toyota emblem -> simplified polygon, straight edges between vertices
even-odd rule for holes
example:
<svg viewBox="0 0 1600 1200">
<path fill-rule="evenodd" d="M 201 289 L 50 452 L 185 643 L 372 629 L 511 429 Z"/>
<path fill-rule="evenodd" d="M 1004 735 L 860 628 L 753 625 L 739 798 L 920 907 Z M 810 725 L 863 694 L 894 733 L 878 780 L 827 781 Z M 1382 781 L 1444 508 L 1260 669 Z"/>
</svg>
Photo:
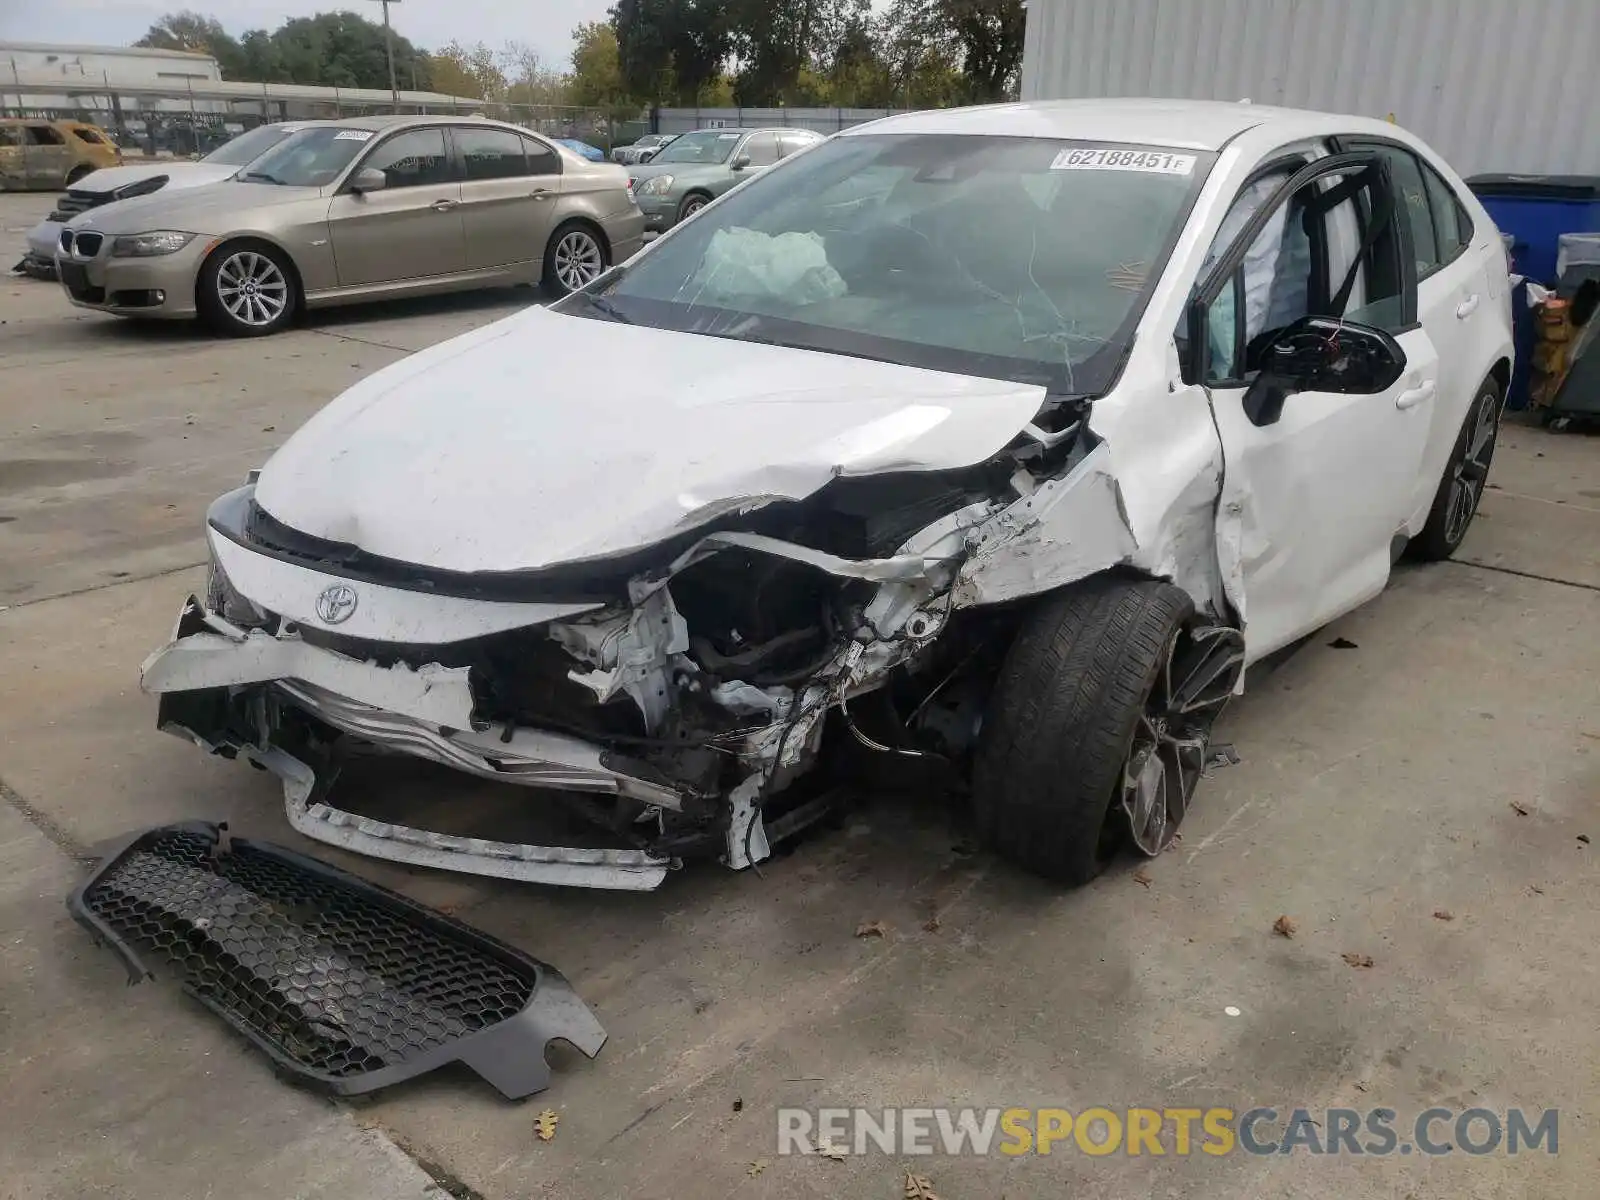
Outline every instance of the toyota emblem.
<svg viewBox="0 0 1600 1200">
<path fill-rule="evenodd" d="M 343 584 L 335 584 L 323 589 L 316 601 L 316 611 L 321 620 L 329 625 L 337 625 L 347 620 L 357 608 L 358 598 L 356 591 L 350 586 Z"/>
</svg>

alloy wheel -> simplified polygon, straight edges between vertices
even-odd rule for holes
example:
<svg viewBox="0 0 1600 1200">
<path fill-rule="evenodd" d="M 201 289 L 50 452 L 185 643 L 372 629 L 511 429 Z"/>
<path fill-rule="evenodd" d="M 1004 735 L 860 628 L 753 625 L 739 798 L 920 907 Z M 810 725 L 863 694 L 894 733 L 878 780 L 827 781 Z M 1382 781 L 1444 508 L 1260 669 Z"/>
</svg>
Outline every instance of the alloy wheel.
<svg viewBox="0 0 1600 1200">
<path fill-rule="evenodd" d="M 559 281 L 567 290 L 578 290 L 600 275 L 604 268 L 604 255 L 598 242 L 592 234 L 582 230 L 571 230 L 558 241 L 555 253 L 555 270 Z"/>
<path fill-rule="evenodd" d="M 1498 425 L 1498 396 L 1490 389 L 1479 396 L 1471 430 L 1460 457 L 1452 468 L 1445 520 L 1445 539 L 1453 547 L 1463 538 L 1481 500 L 1497 439 Z"/>
<path fill-rule="evenodd" d="M 218 299 L 229 315 L 242 324 L 255 328 L 267 327 L 280 319 L 290 303 L 289 284 L 278 264 L 269 257 L 256 251 L 242 250 L 229 256 L 221 265 L 216 275 L 216 288 Z"/>
<path fill-rule="evenodd" d="M 1133 842 L 1141 852 L 1153 856 L 1160 853 L 1176 834 L 1206 764 L 1211 729 L 1237 686 L 1244 664 L 1244 641 L 1240 631 L 1223 625 L 1178 630 L 1168 647 L 1165 661 L 1137 722 L 1123 769 L 1120 801 L 1128 819 Z"/>
</svg>

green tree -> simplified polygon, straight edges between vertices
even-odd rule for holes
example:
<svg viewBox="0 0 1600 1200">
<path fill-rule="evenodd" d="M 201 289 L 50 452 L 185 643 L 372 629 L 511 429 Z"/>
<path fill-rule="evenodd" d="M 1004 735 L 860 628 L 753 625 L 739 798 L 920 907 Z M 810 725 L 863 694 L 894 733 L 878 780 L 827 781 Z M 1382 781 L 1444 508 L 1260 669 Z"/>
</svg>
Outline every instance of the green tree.
<svg viewBox="0 0 1600 1200">
<path fill-rule="evenodd" d="M 728 10 L 730 0 L 616 0 L 609 17 L 617 38 L 623 84 L 627 93 L 648 101 L 672 100 L 692 106 L 703 89 L 719 79 L 733 49 Z"/>
<path fill-rule="evenodd" d="M 586 21 L 573 30 L 574 44 L 569 91 L 570 102 L 579 105 L 616 108 L 627 104 L 627 95 L 622 80 L 619 48 L 614 28 L 610 24 Z"/>
<path fill-rule="evenodd" d="M 240 44 L 232 38 L 215 18 L 187 10 L 167 14 L 151 26 L 145 35 L 136 42 L 135 46 L 206 54 L 216 59 L 224 78 L 237 78 L 243 63 Z"/>
<path fill-rule="evenodd" d="M 498 64 L 494 51 L 481 42 L 469 47 L 454 41 L 428 56 L 432 89 L 446 94 L 479 97 L 490 101 L 500 99 L 506 91 L 507 82 Z"/>
<path fill-rule="evenodd" d="M 899 84 L 909 85 L 926 63 L 950 62 L 958 64 L 962 82 L 962 101 L 994 101 L 1014 97 L 1018 85 L 1025 29 L 1024 0 L 895 0 L 888 15 L 886 27 L 900 71 Z"/>
<path fill-rule="evenodd" d="M 385 36 L 382 26 L 351 12 L 335 12 L 288 20 L 271 37 L 279 53 L 288 81 L 314 85 L 388 90 L 389 82 Z M 419 89 L 431 86 L 427 60 L 408 39 L 396 34 L 393 39 L 397 83 L 408 88 L 414 78 Z"/>
</svg>

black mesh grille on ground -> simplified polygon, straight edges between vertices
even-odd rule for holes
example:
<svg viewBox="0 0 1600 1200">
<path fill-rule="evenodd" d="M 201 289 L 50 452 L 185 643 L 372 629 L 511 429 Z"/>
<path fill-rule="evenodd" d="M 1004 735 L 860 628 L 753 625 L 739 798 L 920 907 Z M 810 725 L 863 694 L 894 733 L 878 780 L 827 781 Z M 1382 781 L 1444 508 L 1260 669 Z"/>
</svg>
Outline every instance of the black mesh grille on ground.
<svg viewBox="0 0 1600 1200">
<path fill-rule="evenodd" d="M 380 1073 L 375 1087 L 467 1055 L 455 1045 L 521 1016 L 546 983 L 575 1003 L 590 1026 L 571 1032 L 534 1018 L 522 1031 L 542 1073 L 545 1038 L 562 1035 L 592 1055 L 605 1036 L 556 971 L 449 919 L 324 865 L 269 845 L 227 840 L 214 827 L 196 824 L 149 830 L 108 860 L 70 902 L 76 917 L 113 941 L 137 974 L 164 965 L 191 992 L 270 1052 L 282 1067 L 341 1092 L 368 1091 L 356 1079 Z"/>
</svg>

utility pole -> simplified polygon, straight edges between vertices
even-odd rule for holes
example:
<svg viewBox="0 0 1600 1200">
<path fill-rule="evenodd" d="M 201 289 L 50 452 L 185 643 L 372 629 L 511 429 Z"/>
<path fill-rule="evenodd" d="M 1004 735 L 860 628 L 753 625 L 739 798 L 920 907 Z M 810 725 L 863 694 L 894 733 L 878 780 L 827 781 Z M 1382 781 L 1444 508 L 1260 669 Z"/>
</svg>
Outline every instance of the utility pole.
<svg viewBox="0 0 1600 1200">
<path fill-rule="evenodd" d="M 399 113 L 399 102 L 394 55 L 393 40 L 389 9 L 391 3 L 399 3 L 401 0 L 377 0 L 382 5 L 384 30 L 392 106 L 393 112 Z"/>
</svg>

